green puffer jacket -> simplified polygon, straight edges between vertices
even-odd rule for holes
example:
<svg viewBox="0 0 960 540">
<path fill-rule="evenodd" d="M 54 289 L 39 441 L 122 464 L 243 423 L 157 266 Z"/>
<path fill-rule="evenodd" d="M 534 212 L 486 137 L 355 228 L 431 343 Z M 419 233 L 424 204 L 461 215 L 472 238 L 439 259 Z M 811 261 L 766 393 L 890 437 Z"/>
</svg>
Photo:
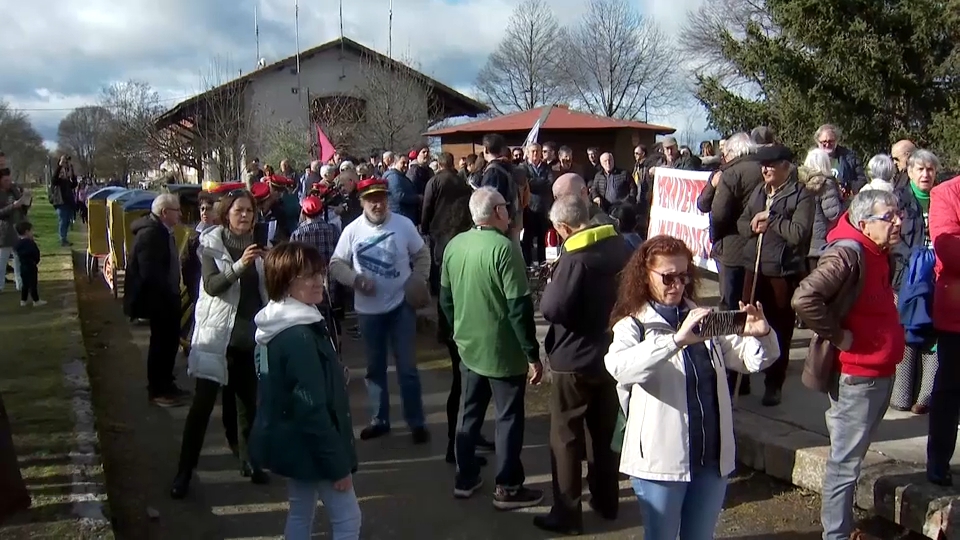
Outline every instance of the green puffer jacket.
<svg viewBox="0 0 960 540">
<path fill-rule="evenodd" d="M 323 320 L 316 308 L 288 298 L 281 302 L 271 302 L 256 316 L 257 334 L 256 364 L 259 378 L 258 410 L 250 438 L 250 454 L 254 463 L 279 475 L 302 481 L 337 481 L 357 471 L 357 461 L 345 371 L 339 362 Z"/>
</svg>

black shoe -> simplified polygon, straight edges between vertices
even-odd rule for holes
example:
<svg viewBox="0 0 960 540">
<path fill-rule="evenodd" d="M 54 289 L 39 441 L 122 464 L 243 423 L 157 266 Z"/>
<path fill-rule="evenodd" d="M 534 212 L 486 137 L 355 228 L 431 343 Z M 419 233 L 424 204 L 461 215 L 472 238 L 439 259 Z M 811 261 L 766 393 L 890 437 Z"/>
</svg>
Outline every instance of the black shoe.
<svg viewBox="0 0 960 540">
<path fill-rule="evenodd" d="M 607 512 L 600 508 L 592 497 L 588 502 L 589 507 L 599 516 L 603 519 L 607 521 L 615 521 L 617 518 L 617 508 L 612 512 Z"/>
<path fill-rule="evenodd" d="M 487 453 L 491 453 L 495 452 L 495 443 L 485 438 L 481 435 L 476 443 L 476 447 L 478 452 Z"/>
<path fill-rule="evenodd" d="M 270 478 L 268 474 L 263 470 L 259 468 L 254 468 L 250 477 L 251 483 L 258 485 L 266 485 L 270 483 Z"/>
<path fill-rule="evenodd" d="M 768 407 L 777 406 L 781 404 L 782 398 L 781 390 L 771 389 L 766 389 L 763 396 L 761 400 L 761 405 Z"/>
<path fill-rule="evenodd" d="M 582 524 L 570 524 L 564 523 L 548 514 L 534 517 L 533 522 L 534 526 L 546 532 L 571 536 L 577 536 L 583 534 L 583 529 Z"/>
<path fill-rule="evenodd" d="M 424 444 L 430 441 L 430 435 L 425 427 L 418 427 L 412 429 L 412 437 L 414 444 Z"/>
<path fill-rule="evenodd" d="M 523 487 L 510 491 L 501 486 L 497 486 L 494 494 L 493 503 L 494 507 L 500 510 L 511 510 L 535 506 L 539 505 L 543 500 L 543 491 Z"/>
<path fill-rule="evenodd" d="M 360 436 L 360 440 L 371 440 L 386 435 L 390 432 L 390 427 L 386 425 L 377 423 L 378 424 L 370 424 L 361 431 Z"/>
<path fill-rule="evenodd" d="M 468 481 L 456 480 L 454 491 L 453 493 L 455 498 L 462 499 L 470 498 L 483 484 L 482 478 L 478 477 L 472 481 Z"/>
<path fill-rule="evenodd" d="M 170 491 L 170 495 L 172 499 L 179 500 L 185 498 L 189 491 L 190 481 L 192 476 L 190 472 L 179 472 L 176 476 Z"/>
<path fill-rule="evenodd" d="M 948 488 L 953 486 L 952 478 L 952 474 L 948 472 L 944 475 L 935 474 L 928 471 L 927 476 L 928 481 L 934 484 L 939 486 Z"/>
</svg>

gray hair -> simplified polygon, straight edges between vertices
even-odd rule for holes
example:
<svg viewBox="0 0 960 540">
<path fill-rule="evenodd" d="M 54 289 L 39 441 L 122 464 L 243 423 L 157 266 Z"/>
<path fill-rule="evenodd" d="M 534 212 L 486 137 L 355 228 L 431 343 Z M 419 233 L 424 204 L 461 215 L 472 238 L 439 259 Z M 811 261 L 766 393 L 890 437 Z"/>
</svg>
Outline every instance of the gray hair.
<svg viewBox="0 0 960 540">
<path fill-rule="evenodd" d="M 776 135 L 774 130 L 768 126 L 757 126 L 750 132 L 750 138 L 755 145 L 768 145 L 776 143 Z"/>
<path fill-rule="evenodd" d="M 395 158 L 395 153 L 391 151 L 387 151 L 383 153 L 382 158 L 382 162 L 386 163 L 390 161 Z"/>
<path fill-rule="evenodd" d="M 487 223 L 495 216 L 496 207 L 505 203 L 502 195 L 495 189 L 488 186 L 483 186 L 474 191 L 469 200 L 469 208 L 473 222 L 478 225 Z"/>
<path fill-rule="evenodd" d="M 729 137 L 724 146 L 724 151 L 733 158 L 741 157 L 749 154 L 754 151 L 755 147 L 749 135 L 743 132 L 739 132 Z"/>
<path fill-rule="evenodd" d="M 883 190 L 862 190 L 852 200 L 848 211 L 851 224 L 859 230 L 861 221 L 866 221 L 875 216 L 875 209 L 878 204 L 884 204 L 895 209 L 899 207 L 899 202 L 897 197 L 893 193 Z"/>
<path fill-rule="evenodd" d="M 815 148 L 808 151 L 803 163 L 803 166 L 821 175 L 829 177 L 833 176 L 832 161 L 829 153 L 819 148 Z"/>
<path fill-rule="evenodd" d="M 831 124 L 823 124 L 815 131 L 814 135 L 815 143 L 819 143 L 819 139 L 822 134 L 827 131 L 832 132 L 835 136 L 839 145 L 839 141 L 841 137 L 841 131 L 835 125 Z"/>
<path fill-rule="evenodd" d="M 551 207 L 549 214 L 550 221 L 556 226 L 563 224 L 573 228 L 578 228 L 582 227 L 590 221 L 589 208 L 586 201 L 582 197 L 574 195 L 566 195 L 555 201 Z"/>
<path fill-rule="evenodd" d="M 911 153 L 907 161 L 907 167 L 911 168 L 917 165 L 930 165 L 939 172 L 940 168 L 940 162 L 937 156 L 931 151 L 924 149 L 917 149 Z"/>
<path fill-rule="evenodd" d="M 886 154 L 877 154 L 870 159 L 867 165 L 867 173 L 870 180 L 880 180 L 888 182 L 892 182 L 895 172 L 894 162 L 890 156 Z"/>
<path fill-rule="evenodd" d="M 320 169 L 319 173 L 321 177 L 332 176 L 337 171 L 337 167 L 327 164 L 329 165 L 323 165 Z"/>
<path fill-rule="evenodd" d="M 151 213 L 159 216 L 163 210 L 171 208 L 176 208 L 180 206 L 180 200 L 178 195 L 171 193 L 163 193 L 154 198 L 151 205 Z"/>
</svg>

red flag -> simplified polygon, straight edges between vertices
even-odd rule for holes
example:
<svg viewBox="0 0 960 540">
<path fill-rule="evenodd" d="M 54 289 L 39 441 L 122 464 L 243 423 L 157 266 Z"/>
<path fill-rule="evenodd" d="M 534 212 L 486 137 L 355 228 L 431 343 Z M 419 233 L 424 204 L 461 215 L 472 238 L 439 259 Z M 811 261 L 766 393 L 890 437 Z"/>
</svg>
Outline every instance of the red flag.
<svg viewBox="0 0 960 540">
<path fill-rule="evenodd" d="M 333 158 L 336 150 L 317 122 L 315 125 L 317 137 L 317 141 L 319 158 L 322 163 L 326 163 Z"/>
</svg>

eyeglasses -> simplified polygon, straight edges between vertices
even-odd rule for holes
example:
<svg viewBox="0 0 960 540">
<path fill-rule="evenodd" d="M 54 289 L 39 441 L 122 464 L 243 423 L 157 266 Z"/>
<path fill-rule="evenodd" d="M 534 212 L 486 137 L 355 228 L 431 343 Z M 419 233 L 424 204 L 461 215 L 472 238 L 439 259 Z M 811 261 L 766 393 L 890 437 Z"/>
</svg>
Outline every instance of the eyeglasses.
<svg viewBox="0 0 960 540">
<path fill-rule="evenodd" d="M 822 140 L 818 141 L 820 145 L 825 146 L 829 146 L 834 145 L 837 143 L 836 139 L 830 139 L 828 140 Z"/>
<path fill-rule="evenodd" d="M 903 211 L 896 211 L 890 212 L 880 215 L 872 215 L 867 217 L 865 221 L 881 221 L 889 223 L 894 223 L 897 221 L 903 221 L 904 215 Z"/>
<path fill-rule="evenodd" d="M 662 273 L 651 269 L 651 272 L 660 276 L 664 286 L 673 286 L 679 283 L 685 286 L 689 284 L 693 281 L 693 275 L 690 273 Z"/>
</svg>

